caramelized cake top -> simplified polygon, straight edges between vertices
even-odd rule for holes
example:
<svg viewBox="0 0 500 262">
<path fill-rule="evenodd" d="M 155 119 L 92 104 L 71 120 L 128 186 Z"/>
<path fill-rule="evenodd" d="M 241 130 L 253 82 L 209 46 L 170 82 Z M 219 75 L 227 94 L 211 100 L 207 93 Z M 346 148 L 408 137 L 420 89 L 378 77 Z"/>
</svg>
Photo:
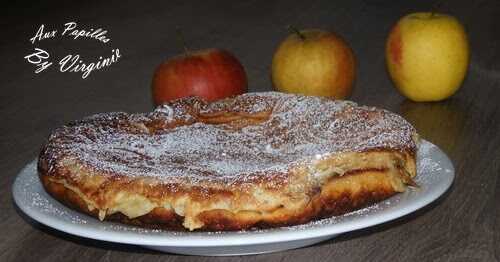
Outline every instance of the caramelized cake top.
<svg viewBox="0 0 500 262">
<path fill-rule="evenodd" d="M 134 177 L 150 177 L 160 182 L 196 184 L 202 182 L 231 184 L 260 178 L 285 176 L 294 165 L 307 163 L 334 154 L 345 152 L 362 152 L 376 150 L 402 150 L 415 154 L 414 128 L 400 116 L 385 110 L 373 107 L 359 106 L 352 102 L 272 92 L 246 94 L 210 103 L 195 97 L 180 99 L 160 106 L 152 112 L 140 114 L 130 114 L 121 112 L 97 114 L 61 127 L 52 133 L 41 154 L 48 162 L 48 166 L 57 165 L 64 159 L 71 159 L 104 175 Z"/>
</svg>

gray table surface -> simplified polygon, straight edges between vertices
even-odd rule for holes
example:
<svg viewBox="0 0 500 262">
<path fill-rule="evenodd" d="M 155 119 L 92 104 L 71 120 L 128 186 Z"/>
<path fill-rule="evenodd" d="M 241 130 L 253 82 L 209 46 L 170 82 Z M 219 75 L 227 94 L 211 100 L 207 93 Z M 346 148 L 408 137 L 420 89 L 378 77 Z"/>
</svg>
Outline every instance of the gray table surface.
<svg viewBox="0 0 500 262">
<path fill-rule="evenodd" d="M 312 1 L 138 1 L 134 2 L 114 1 L 89 3 L 51 2 L 16 3 L 2 9 L 0 104 L 0 156 L 0 193 L 0 261 L 284 261 L 321 260 L 342 261 L 500 261 L 500 135 L 500 51 L 500 3 L 496 1 L 441 1 L 437 9 L 457 16 L 467 27 L 471 46 L 471 60 L 468 75 L 461 89 L 450 99 L 437 103 L 410 103 L 395 90 L 386 72 L 384 57 L 385 38 L 391 26 L 399 17 L 410 12 L 428 9 L 435 4 L 430 1 L 396 1 L 376 0 L 354 1 Z M 250 91 L 272 90 L 269 75 L 271 57 L 278 43 L 287 35 L 286 28 L 290 23 L 302 28 L 322 28 L 336 31 L 348 41 L 355 52 L 358 63 L 355 90 L 351 99 L 359 103 L 382 107 L 401 114 L 414 124 L 423 137 L 441 147 L 451 157 L 456 169 L 456 180 L 451 190 L 435 203 L 415 213 L 386 224 L 346 234 L 315 246 L 289 251 L 258 256 L 218 258 L 181 256 L 155 252 L 137 247 L 90 240 L 65 234 L 36 223 L 22 214 L 12 201 L 11 186 L 21 168 L 36 157 L 41 145 L 52 130 L 71 120 L 95 113 L 111 111 L 144 112 L 152 109 L 150 90 L 152 71 L 163 60 L 182 51 L 175 39 L 175 27 L 181 26 L 192 49 L 215 47 L 229 49 L 240 59 L 248 74 Z M 117 47 L 122 55 L 118 62 L 106 68 L 92 72 L 85 80 L 80 73 L 59 72 L 57 60 L 68 54 L 80 54 L 85 61 L 93 61 L 100 56 L 107 56 Z M 74 20 L 82 29 L 104 27 L 110 40 L 107 44 L 93 39 L 73 39 L 58 36 L 33 43 L 29 41 L 41 24 L 50 29 L 62 30 L 63 24 Z M 39 74 L 34 73 L 35 68 L 23 58 L 37 47 L 48 51 L 55 64 Z"/>
</svg>

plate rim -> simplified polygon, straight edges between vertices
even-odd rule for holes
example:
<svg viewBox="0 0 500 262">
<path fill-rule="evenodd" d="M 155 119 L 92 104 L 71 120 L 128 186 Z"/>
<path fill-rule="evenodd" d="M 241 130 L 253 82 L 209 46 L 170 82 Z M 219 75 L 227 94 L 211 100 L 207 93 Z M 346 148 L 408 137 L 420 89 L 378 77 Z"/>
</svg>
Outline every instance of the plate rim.
<svg viewBox="0 0 500 262">
<path fill-rule="evenodd" d="M 295 230 L 291 229 L 278 229 L 274 231 L 248 231 L 226 232 L 220 234 L 212 232 L 194 232 L 190 235 L 166 235 L 156 234 L 148 236 L 144 233 L 128 231 L 124 232 L 111 231 L 100 228 L 85 229 L 86 224 L 76 224 L 60 219 L 54 219 L 54 215 L 45 214 L 23 205 L 15 190 L 21 186 L 21 176 L 32 164 L 36 164 L 37 158 L 25 165 L 17 174 L 12 189 L 13 199 L 19 209 L 32 219 L 47 226 L 69 234 L 92 239 L 118 243 L 139 245 L 156 246 L 187 247 L 210 247 L 233 246 L 243 246 L 261 244 L 268 244 L 332 236 L 366 228 L 391 221 L 414 212 L 433 202 L 445 193 L 452 186 L 455 176 L 455 172 L 453 164 L 447 155 L 436 145 L 422 138 L 421 144 L 428 143 L 435 152 L 449 167 L 448 175 L 437 188 L 424 197 L 411 201 L 412 205 L 407 205 L 387 213 L 377 213 L 347 221 L 342 221 L 338 224 L 329 224 Z M 111 223 L 121 226 L 141 229 L 138 227 L 125 225 L 108 221 L 102 223 Z M 66 209 L 72 212 L 76 212 L 80 215 L 92 217 L 63 206 Z M 50 201 L 58 201 L 47 194 Z"/>
</svg>

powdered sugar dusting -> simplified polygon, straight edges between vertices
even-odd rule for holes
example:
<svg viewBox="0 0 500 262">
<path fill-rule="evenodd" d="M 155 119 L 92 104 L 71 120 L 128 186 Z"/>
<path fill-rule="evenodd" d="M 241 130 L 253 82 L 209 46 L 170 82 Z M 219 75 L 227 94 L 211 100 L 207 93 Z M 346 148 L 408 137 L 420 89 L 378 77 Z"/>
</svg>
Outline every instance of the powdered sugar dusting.
<svg viewBox="0 0 500 262">
<path fill-rule="evenodd" d="M 21 198 L 22 201 L 26 201 L 28 203 L 24 203 L 23 207 L 34 210 L 45 215 L 62 218 L 74 224 L 87 224 L 88 217 L 84 215 L 82 216 L 73 211 L 66 208 L 59 203 L 48 196 L 41 186 L 40 181 L 36 175 L 36 167 L 35 163 L 31 163 L 23 171 L 26 177 L 23 181 L 24 183 L 14 188 L 14 195 Z"/>
<path fill-rule="evenodd" d="M 404 210 L 412 211 L 419 208 L 418 203 L 428 203 L 442 194 L 451 184 L 454 176 L 453 165 L 439 149 L 427 141 L 423 140 L 419 147 L 417 155 L 417 175 L 415 180 L 419 188 L 410 188 L 405 192 L 366 208 L 362 209 L 340 216 L 315 221 L 302 225 L 270 229 L 251 230 L 235 232 L 176 232 L 165 230 L 148 229 L 108 222 L 103 222 L 68 208 L 49 196 L 43 188 L 37 176 L 36 161 L 30 163 L 19 174 L 13 186 L 13 194 L 16 204 L 26 213 L 40 222 L 59 228 L 71 229 L 71 232 L 88 232 L 93 230 L 99 232 L 100 239 L 110 231 L 119 234 L 124 238 L 142 239 L 157 236 L 156 241 L 172 239 L 172 241 L 191 241 L 191 237 L 204 237 L 208 240 L 223 240 L 220 236 L 233 236 L 238 235 L 250 238 L 254 236 L 260 237 L 279 232 L 300 231 L 304 230 L 314 238 L 314 231 L 306 231 L 310 229 L 327 229 L 331 232 L 337 228 L 340 233 L 347 226 L 351 229 L 355 225 L 366 224 L 382 217 L 392 219 L 402 215 L 399 211 Z M 282 241 L 290 241 L 289 237 L 284 236 Z"/>
<path fill-rule="evenodd" d="M 271 92 L 261 93 L 252 93 L 210 104 L 195 98 L 184 99 L 162 106 L 148 114 L 107 113 L 95 115 L 60 128 L 52 134 L 41 156 L 48 160 L 49 165 L 56 165 L 63 159 L 75 159 L 87 166 L 109 174 L 131 177 L 152 177 L 161 182 L 171 182 L 197 183 L 201 181 L 222 182 L 226 184 L 249 179 L 253 176 L 269 174 L 284 174 L 296 164 L 306 163 L 320 156 L 346 151 L 362 151 L 388 148 L 414 151 L 415 145 L 412 136 L 415 132 L 412 126 L 401 117 L 390 112 L 372 107 L 363 107 L 347 101 L 334 101 L 329 99 Z M 200 115 L 215 115 L 229 112 L 250 115 L 271 112 L 267 119 L 259 124 L 249 125 L 237 130 L 232 129 L 226 124 L 216 124 L 200 121 Z"/>
<path fill-rule="evenodd" d="M 420 143 L 418 147 L 417 162 L 417 172 L 422 173 L 429 174 L 422 178 L 427 180 L 434 179 L 433 175 L 440 174 L 444 171 L 448 173 L 453 172 L 452 169 L 446 168 L 443 171 L 442 163 L 433 158 L 433 155 L 438 148 L 434 144 L 430 143 Z"/>
<path fill-rule="evenodd" d="M 420 153 L 417 160 L 419 169 L 425 172 L 432 172 L 441 171 L 442 169 L 440 163 L 437 162 L 432 159 L 430 155 L 430 152 L 435 151 L 437 147 L 434 145 L 430 143 L 427 143 L 419 145 L 419 151 Z"/>
</svg>

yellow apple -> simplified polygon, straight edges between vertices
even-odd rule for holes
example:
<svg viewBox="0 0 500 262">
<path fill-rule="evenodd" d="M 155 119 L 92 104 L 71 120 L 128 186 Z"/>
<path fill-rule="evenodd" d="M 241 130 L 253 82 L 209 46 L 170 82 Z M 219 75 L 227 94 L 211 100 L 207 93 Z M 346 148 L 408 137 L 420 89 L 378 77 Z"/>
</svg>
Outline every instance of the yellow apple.
<svg viewBox="0 0 500 262">
<path fill-rule="evenodd" d="M 466 32 L 458 20 L 450 15 L 425 12 L 408 14 L 400 19 L 392 29 L 386 43 L 386 61 L 389 73 L 398 90 L 405 96 L 414 101 L 437 101 L 442 100 L 454 94 L 458 89 L 463 81 L 467 71 L 469 60 L 469 47 Z"/>
<path fill-rule="evenodd" d="M 352 50 L 344 40 L 334 33 L 322 30 L 301 30 L 288 36 L 279 46 L 275 52 L 272 62 L 271 74 L 273 85 L 277 90 L 282 92 L 331 97 L 338 99 L 343 99 L 349 96 L 352 91 L 352 86 L 355 74 L 355 59 Z"/>
</svg>

